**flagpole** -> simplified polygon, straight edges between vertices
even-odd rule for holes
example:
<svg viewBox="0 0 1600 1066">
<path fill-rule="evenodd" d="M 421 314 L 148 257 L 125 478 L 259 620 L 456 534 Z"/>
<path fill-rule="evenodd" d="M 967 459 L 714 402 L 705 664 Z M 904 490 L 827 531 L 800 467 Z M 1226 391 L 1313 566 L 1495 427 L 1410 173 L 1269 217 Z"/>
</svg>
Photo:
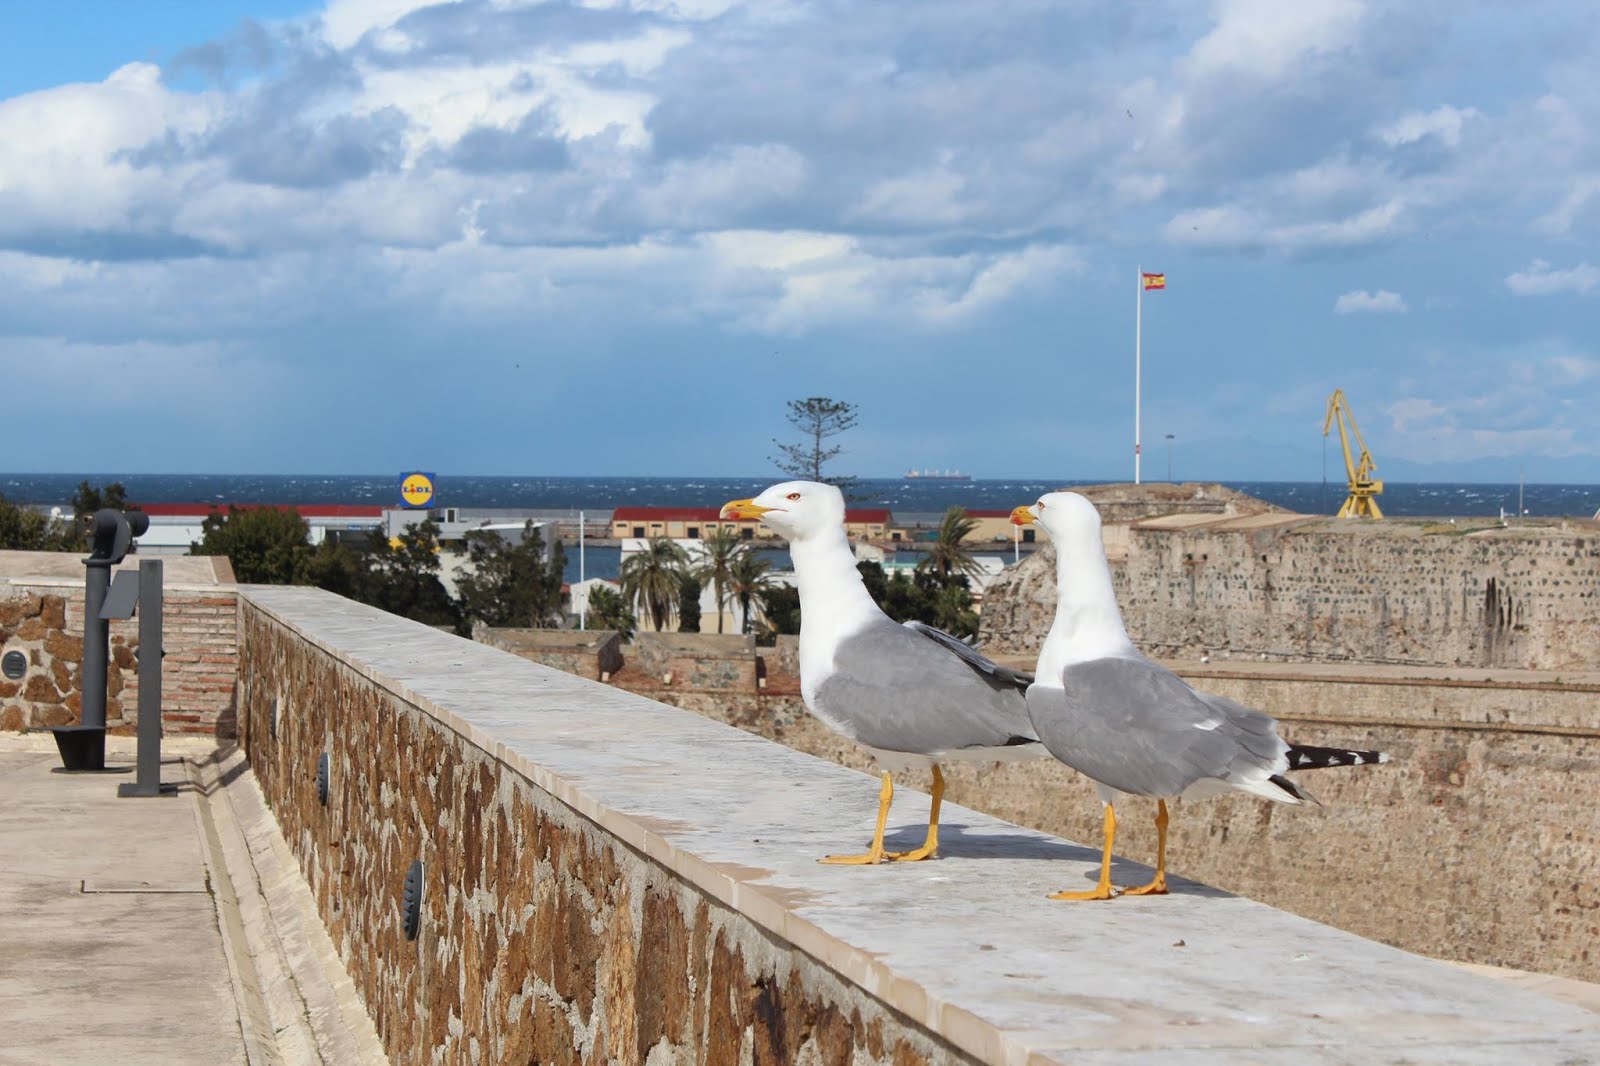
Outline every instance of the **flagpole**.
<svg viewBox="0 0 1600 1066">
<path fill-rule="evenodd" d="M 1141 340 L 1142 326 L 1142 293 L 1144 288 L 1142 266 L 1137 266 L 1136 271 L 1136 338 L 1135 361 L 1135 414 L 1134 425 L 1135 433 L 1134 482 L 1137 486 L 1141 481 L 1141 387 L 1142 365 Z"/>
</svg>

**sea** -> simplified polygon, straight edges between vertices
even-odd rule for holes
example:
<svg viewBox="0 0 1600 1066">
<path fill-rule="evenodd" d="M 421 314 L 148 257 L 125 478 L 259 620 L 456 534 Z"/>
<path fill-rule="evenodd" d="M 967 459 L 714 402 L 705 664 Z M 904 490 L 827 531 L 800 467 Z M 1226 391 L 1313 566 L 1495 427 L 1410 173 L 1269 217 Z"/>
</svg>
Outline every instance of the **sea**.
<svg viewBox="0 0 1600 1066">
<path fill-rule="evenodd" d="M 96 486 L 120 481 L 131 500 L 143 503 L 248 504 L 253 503 L 390 505 L 398 502 L 397 475 L 229 475 L 78 473 L 70 474 L 0 474 L 0 495 L 17 504 L 67 505 L 80 481 Z M 735 478 L 479 476 L 442 473 L 435 476 L 435 506 L 552 511 L 604 511 L 628 505 L 715 506 L 734 498 L 752 495 L 780 478 L 772 474 Z M 1515 515 L 1519 504 L 1529 516 L 1593 516 L 1600 507 L 1600 485 L 1411 483 L 1387 481 L 1380 502 L 1385 514 L 1398 517 Z M 1107 483 L 1093 480 L 1008 478 L 953 480 L 886 478 L 862 478 L 852 488 L 852 507 L 890 507 L 898 518 L 941 513 L 953 504 L 973 509 L 1008 509 L 1061 486 Z M 1308 514 L 1333 514 L 1345 496 L 1344 482 L 1246 481 L 1221 480 L 1222 484 L 1287 509 Z"/>
<path fill-rule="evenodd" d="M 77 473 L 73 474 L 0 474 L 0 495 L 14 503 L 67 508 L 80 481 L 97 487 L 119 481 L 134 503 L 217 504 L 342 504 L 388 506 L 398 503 L 398 475 L 232 475 Z M 577 515 L 581 509 L 592 522 L 619 505 L 710 506 L 755 494 L 779 478 L 772 474 L 737 478 L 565 477 L 452 475 L 436 474 L 434 506 Z M 1387 481 L 1380 503 L 1386 515 L 1397 517 L 1515 515 L 1519 506 L 1530 516 L 1594 516 L 1600 507 L 1600 485 L 1410 483 Z M 852 507 L 890 507 L 898 523 L 933 524 L 952 504 L 971 509 L 1009 509 L 1063 485 L 1111 483 L 1091 480 L 1008 478 L 963 480 L 862 478 L 852 488 Z M 1345 498 L 1343 482 L 1225 481 L 1221 484 L 1287 509 L 1306 514 L 1333 514 Z M 565 578 L 615 578 L 621 562 L 618 547 L 587 546 L 582 557 L 569 546 Z M 786 552 L 767 552 L 776 568 L 789 568 Z"/>
</svg>

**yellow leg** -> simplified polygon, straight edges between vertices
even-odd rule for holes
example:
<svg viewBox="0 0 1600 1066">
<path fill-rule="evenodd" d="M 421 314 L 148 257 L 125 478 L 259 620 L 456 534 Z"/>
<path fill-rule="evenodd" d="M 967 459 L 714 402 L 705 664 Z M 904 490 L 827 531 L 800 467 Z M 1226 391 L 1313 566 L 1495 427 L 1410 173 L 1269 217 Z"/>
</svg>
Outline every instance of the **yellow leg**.
<svg viewBox="0 0 1600 1066">
<path fill-rule="evenodd" d="M 883 843 L 887 818 L 893 795 L 893 783 L 889 773 L 883 772 L 880 793 L 880 802 L 874 838 L 868 852 L 860 855 L 829 855 L 818 861 L 825 864 L 838 864 L 861 865 L 882 863 L 885 858 Z"/>
<path fill-rule="evenodd" d="M 933 778 L 931 792 L 931 801 L 929 822 L 925 842 L 921 847 L 912 851 L 887 853 L 888 858 L 895 861 L 919 861 L 932 857 L 937 853 L 938 843 L 938 820 L 941 801 L 944 789 L 944 782 L 940 768 L 936 764 L 932 769 Z"/>
<path fill-rule="evenodd" d="M 1168 890 L 1165 877 L 1165 856 L 1167 839 L 1168 811 L 1163 798 L 1158 803 L 1158 812 L 1155 820 L 1158 831 L 1158 862 L 1154 878 L 1148 884 L 1123 890 L 1123 895 L 1167 894 Z"/>
<path fill-rule="evenodd" d="M 1116 820 L 1113 806 L 1108 803 L 1104 805 L 1103 832 L 1104 848 L 1099 879 L 1095 888 L 1085 892 L 1059 892 L 1047 898 L 1062 900 L 1105 900 L 1113 898 L 1113 891 L 1110 881 L 1110 867 L 1116 827 Z"/>
</svg>

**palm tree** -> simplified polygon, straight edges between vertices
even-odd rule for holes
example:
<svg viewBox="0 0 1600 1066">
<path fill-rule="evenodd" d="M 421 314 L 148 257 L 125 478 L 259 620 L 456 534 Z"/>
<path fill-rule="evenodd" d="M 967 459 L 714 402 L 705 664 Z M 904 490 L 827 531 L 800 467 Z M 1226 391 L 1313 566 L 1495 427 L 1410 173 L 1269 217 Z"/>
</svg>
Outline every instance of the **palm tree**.
<svg viewBox="0 0 1600 1066">
<path fill-rule="evenodd" d="M 608 629 L 617 631 L 625 641 L 633 638 L 637 623 L 635 618 L 621 594 L 608 586 L 600 584 L 590 586 L 587 604 L 588 623 L 591 628 L 603 630 Z"/>
<path fill-rule="evenodd" d="M 982 568 L 963 544 L 964 539 L 977 527 L 977 521 L 969 517 L 964 508 L 953 506 L 948 509 L 941 522 L 937 536 L 930 544 L 927 554 L 917 565 L 918 570 L 931 570 L 943 584 L 953 576 L 972 575 L 981 572 Z"/>
<path fill-rule="evenodd" d="M 703 583 L 709 583 L 712 587 L 718 613 L 717 630 L 719 634 L 724 631 L 723 610 L 728 600 L 727 588 L 731 582 L 733 568 L 740 556 L 748 552 L 748 546 L 734 529 L 727 527 L 719 527 L 701 541 L 700 557 L 694 569 L 694 577 Z"/>
<path fill-rule="evenodd" d="M 772 565 L 771 561 L 748 549 L 738 554 L 731 564 L 728 582 L 728 594 L 740 607 L 744 634 L 751 631 L 752 609 L 759 591 L 766 586 Z"/>
<path fill-rule="evenodd" d="M 657 632 L 664 631 L 674 615 L 681 586 L 681 577 L 688 569 L 688 557 L 683 548 L 669 538 L 658 537 L 648 541 L 645 549 L 626 560 L 621 566 L 620 581 L 624 596 L 632 605 L 642 601 Z"/>
</svg>

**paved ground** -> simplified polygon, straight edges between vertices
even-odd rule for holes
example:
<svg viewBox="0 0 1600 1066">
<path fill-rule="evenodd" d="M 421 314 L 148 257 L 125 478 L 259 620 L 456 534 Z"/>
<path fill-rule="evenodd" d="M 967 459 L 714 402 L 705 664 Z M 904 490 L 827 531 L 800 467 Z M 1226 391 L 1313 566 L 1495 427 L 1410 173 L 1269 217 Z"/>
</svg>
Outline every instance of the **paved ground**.
<svg viewBox="0 0 1600 1066">
<path fill-rule="evenodd" d="M 161 798 L 121 799 L 116 791 L 133 773 L 65 774 L 49 735 L 0 734 L 0 1066 L 276 1066 L 280 1063 L 383 1064 L 378 1038 L 314 910 L 310 894 L 240 754 L 208 740 L 165 740 L 162 779 L 175 790 Z M 114 737 L 108 741 L 107 766 L 133 766 L 133 739 Z"/>
<path fill-rule="evenodd" d="M 69 774 L 51 771 L 61 765 L 50 737 L 0 738 L 0 1008 L 0 1064 L 244 1064 L 247 1056 L 198 826 L 198 798 L 182 760 L 169 753 L 162 778 L 179 785 L 178 794 L 152 799 L 117 799 L 117 784 L 134 779 L 132 774 Z M 132 765 L 132 759 L 111 754 L 107 765 Z"/>
</svg>

